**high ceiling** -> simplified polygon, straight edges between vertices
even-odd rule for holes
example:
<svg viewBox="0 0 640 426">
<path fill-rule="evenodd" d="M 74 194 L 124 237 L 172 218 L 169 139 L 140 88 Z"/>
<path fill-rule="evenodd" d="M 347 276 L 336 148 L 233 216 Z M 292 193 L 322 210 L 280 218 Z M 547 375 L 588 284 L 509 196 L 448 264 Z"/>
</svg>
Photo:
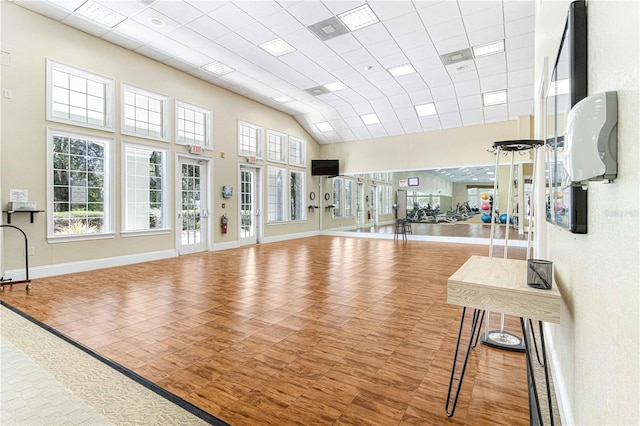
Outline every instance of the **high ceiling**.
<svg viewBox="0 0 640 426">
<path fill-rule="evenodd" d="M 502 121 L 533 113 L 534 2 L 530 0 L 362 1 L 314 1 L 94 0 L 15 0 L 16 4 L 225 88 L 291 115 L 320 143 L 342 142 Z M 275 47 L 295 49 L 279 56 L 268 53 L 260 46 L 277 39 L 284 41 Z M 483 56 L 473 49 L 502 40 L 505 50 Z M 350 18 L 366 16 L 367 12 L 376 23 L 349 31 Z M 483 94 L 491 93 L 500 96 L 503 90 L 506 102 L 486 107 Z M 394 78 L 389 69 L 410 63 L 415 72 Z M 111 23 L 101 24 L 79 13 L 92 12 L 112 19 Z M 218 75 L 202 68 L 213 63 L 229 73 Z M 423 107 L 428 115 L 419 116 L 416 106 Z M 374 123 L 364 124 L 369 117 Z M 359 13 L 342 15 L 353 10 Z"/>
</svg>

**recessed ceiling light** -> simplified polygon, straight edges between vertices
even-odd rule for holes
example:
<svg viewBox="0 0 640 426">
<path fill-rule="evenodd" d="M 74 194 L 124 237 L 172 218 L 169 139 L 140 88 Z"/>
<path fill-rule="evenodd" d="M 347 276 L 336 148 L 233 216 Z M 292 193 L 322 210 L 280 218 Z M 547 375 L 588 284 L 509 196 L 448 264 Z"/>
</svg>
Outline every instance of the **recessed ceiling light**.
<svg viewBox="0 0 640 426">
<path fill-rule="evenodd" d="M 333 92 L 346 89 L 348 88 L 345 84 L 339 81 L 330 83 L 324 85 L 324 89 L 325 88 L 331 92 Z"/>
<path fill-rule="evenodd" d="M 386 69 L 393 77 L 399 77 L 411 74 L 416 73 L 416 71 L 414 67 L 409 63 L 401 65 Z"/>
<path fill-rule="evenodd" d="M 426 104 L 418 105 L 414 106 L 414 107 L 419 117 L 428 116 L 437 114 L 434 103 L 430 103 Z"/>
<path fill-rule="evenodd" d="M 477 181 L 479 179 L 477 177 L 473 177 L 472 179 L 473 181 Z"/>
<path fill-rule="evenodd" d="M 294 99 L 288 96 L 284 95 L 285 96 L 276 97 L 278 98 L 273 98 L 276 102 L 283 103 L 288 102 L 293 100 Z"/>
<path fill-rule="evenodd" d="M 203 69 L 217 75 L 221 76 L 229 73 L 235 71 L 234 69 L 218 61 L 215 61 L 211 63 L 203 66 L 202 67 Z"/>
<path fill-rule="evenodd" d="M 488 171 L 487 174 L 490 175 L 494 175 L 494 172 Z"/>
<path fill-rule="evenodd" d="M 153 17 L 155 18 L 149 18 L 148 21 L 149 22 L 153 25 L 159 27 L 161 27 L 165 24 L 163 20 Z"/>
<path fill-rule="evenodd" d="M 315 123 L 316 126 L 320 131 L 325 132 L 333 131 L 334 130 L 331 125 L 327 122 L 321 122 L 319 123 Z"/>
<path fill-rule="evenodd" d="M 260 47 L 269 53 L 276 57 L 296 51 L 296 49 L 280 38 L 275 39 L 265 43 L 261 44 Z"/>
<path fill-rule="evenodd" d="M 88 0 L 76 9 L 74 11 L 85 17 L 111 28 L 114 27 L 126 19 L 127 17 L 107 7 L 90 0 Z"/>
<path fill-rule="evenodd" d="M 504 40 L 499 40 L 499 41 L 477 46 L 472 47 L 473 53 L 474 53 L 474 57 L 478 58 L 479 57 L 486 56 L 498 53 L 504 52 Z"/>
<path fill-rule="evenodd" d="M 369 6 L 366 4 L 338 15 L 338 17 L 350 31 L 354 31 L 379 22 L 379 20 Z"/>
<path fill-rule="evenodd" d="M 369 125 L 381 123 L 378 117 L 375 113 L 370 113 L 372 114 L 368 114 L 360 115 L 360 116 L 365 125 Z"/>
<path fill-rule="evenodd" d="M 483 93 L 483 100 L 484 106 L 491 106 L 503 104 L 507 103 L 507 95 L 506 90 L 501 90 L 499 91 L 490 92 L 486 93 Z"/>
</svg>

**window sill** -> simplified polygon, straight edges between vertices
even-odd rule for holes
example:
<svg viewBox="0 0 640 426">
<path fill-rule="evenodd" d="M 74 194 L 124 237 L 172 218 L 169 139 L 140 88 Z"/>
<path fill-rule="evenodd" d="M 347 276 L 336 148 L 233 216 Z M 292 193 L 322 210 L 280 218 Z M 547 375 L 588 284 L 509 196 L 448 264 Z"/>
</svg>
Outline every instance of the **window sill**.
<svg viewBox="0 0 640 426">
<path fill-rule="evenodd" d="M 75 242 L 93 240 L 111 239 L 115 238 L 115 233 L 111 232 L 110 233 L 90 234 L 69 235 L 61 236 L 47 236 L 47 243 L 56 243 Z"/>
<path fill-rule="evenodd" d="M 126 238 L 131 237 L 146 236 L 157 235 L 168 234 L 172 232 L 172 228 L 162 228 L 164 229 L 148 230 L 141 230 L 121 231 L 120 233 L 121 237 Z"/>
</svg>

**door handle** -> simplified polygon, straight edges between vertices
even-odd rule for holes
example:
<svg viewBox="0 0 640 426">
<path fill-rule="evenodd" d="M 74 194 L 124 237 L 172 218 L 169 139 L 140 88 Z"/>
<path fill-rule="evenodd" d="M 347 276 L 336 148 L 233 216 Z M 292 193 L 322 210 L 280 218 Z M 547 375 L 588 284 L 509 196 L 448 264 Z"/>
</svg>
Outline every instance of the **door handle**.
<svg viewBox="0 0 640 426">
<path fill-rule="evenodd" d="M 260 216 L 261 215 L 261 211 L 260 209 L 256 209 L 256 216 Z"/>
<path fill-rule="evenodd" d="M 202 212 L 201 217 L 204 218 L 208 218 L 209 216 L 209 211 L 206 209 L 205 208 Z"/>
</svg>

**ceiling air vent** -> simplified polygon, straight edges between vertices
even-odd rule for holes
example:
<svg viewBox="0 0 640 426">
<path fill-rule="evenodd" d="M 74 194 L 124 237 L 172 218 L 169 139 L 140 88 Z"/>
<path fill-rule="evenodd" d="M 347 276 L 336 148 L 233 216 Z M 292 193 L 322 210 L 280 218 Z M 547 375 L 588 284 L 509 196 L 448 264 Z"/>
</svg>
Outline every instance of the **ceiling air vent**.
<svg viewBox="0 0 640 426">
<path fill-rule="evenodd" d="M 330 89 L 329 91 L 325 86 L 316 86 L 318 87 L 307 88 L 309 89 L 304 89 L 304 91 L 312 95 L 312 96 L 316 96 L 328 93 L 330 93 Z"/>
<path fill-rule="evenodd" d="M 441 55 L 440 56 L 442 62 L 445 66 L 465 61 L 473 59 L 473 54 L 470 48 L 460 50 Z"/>
<path fill-rule="evenodd" d="M 349 33 L 348 28 L 335 16 L 322 21 L 311 25 L 307 27 L 311 32 L 317 36 L 320 40 L 325 41 L 341 35 Z"/>
</svg>

